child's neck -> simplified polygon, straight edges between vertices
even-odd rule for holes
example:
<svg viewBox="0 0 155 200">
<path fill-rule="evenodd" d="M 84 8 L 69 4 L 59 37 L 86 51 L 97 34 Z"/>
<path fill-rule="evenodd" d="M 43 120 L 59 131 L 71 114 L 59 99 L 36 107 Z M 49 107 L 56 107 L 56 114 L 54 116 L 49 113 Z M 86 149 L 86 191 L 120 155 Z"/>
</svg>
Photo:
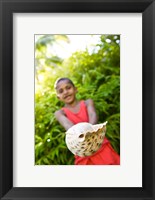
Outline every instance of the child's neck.
<svg viewBox="0 0 155 200">
<path fill-rule="evenodd" d="M 80 101 L 77 100 L 73 101 L 73 102 L 69 104 L 65 104 L 65 106 L 69 108 L 73 108 L 77 106 L 79 102 Z"/>
</svg>

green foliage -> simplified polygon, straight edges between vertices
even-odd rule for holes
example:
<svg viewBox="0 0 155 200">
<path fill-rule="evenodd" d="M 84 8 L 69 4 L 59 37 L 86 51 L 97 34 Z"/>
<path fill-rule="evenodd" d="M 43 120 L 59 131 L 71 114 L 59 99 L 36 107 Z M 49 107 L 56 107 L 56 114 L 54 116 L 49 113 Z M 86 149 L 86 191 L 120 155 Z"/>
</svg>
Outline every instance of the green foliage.
<svg viewBox="0 0 155 200">
<path fill-rule="evenodd" d="M 73 164 L 73 157 L 72 155 L 67 148 L 65 142 L 65 133 L 63 129 L 58 123 L 54 117 L 54 113 L 58 108 L 57 103 L 58 105 L 58 102 L 56 98 L 46 92 L 47 93 L 41 94 L 36 93 L 35 103 L 36 101 L 35 108 L 35 160 L 37 165 L 51 165 L 62 164 L 66 165 L 69 164 Z"/>
<path fill-rule="evenodd" d="M 91 52 L 88 50 L 75 52 L 71 57 L 66 60 L 63 60 L 54 55 L 47 59 L 47 55 L 42 58 L 36 56 L 36 63 L 45 63 L 40 67 L 36 66 L 37 70 L 36 81 L 35 110 L 35 163 L 38 165 L 69 165 L 74 163 L 74 157 L 67 148 L 65 142 L 65 131 L 56 120 L 54 116 L 54 112 L 62 107 L 62 103 L 58 101 L 54 89 L 54 82 L 59 77 L 70 77 L 78 88 L 78 93 L 77 95 L 78 99 L 86 99 L 90 98 L 94 100 L 97 113 L 99 117 L 99 123 L 101 122 L 108 121 L 106 135 L 110 141 L 114 149 L 120 154 L 120 47 L 119 43 L 120 39 L 120 35 L 103 35 L 100 37 L 101 41 L 97 44 Z M 48 44 L 52 46 L 55 40 L 47 38 L 49 39 L 45 42 L 36 44 L 36 52 L 41 51 L 40 55 L 46 54 Z M 43 77 L 43 81 L 40 81 L 38 77 Z M 40 61 L 44 58 L 45 62 Z M 43 48 L 43 51 L 39 50 Z"/>
</svg>

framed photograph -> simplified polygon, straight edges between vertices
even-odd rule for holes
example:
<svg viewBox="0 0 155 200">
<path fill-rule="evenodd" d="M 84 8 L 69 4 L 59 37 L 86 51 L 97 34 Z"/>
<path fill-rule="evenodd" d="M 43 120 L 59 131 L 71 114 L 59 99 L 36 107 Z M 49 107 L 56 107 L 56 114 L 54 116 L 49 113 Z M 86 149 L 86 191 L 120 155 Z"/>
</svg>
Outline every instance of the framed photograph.
<svg viewBox="0 0 155 200">
<path fill-rule="evenodd" d="M 35 0 L 31 1 L 25 0 L 0 0 L 0 7 L 0 77 L 0 112 L 1 116 L 0 125 L 1 129 L 0 136 L 0 199 L 87 199 L 155 199 L 154 190 L 155 175 L 154 156 L 155 152 L 154 147 L 154 81 L 155 77 L 154 62 L 154 19 L 155 5 L 153 0 L 121 0 L 97 1 L 92 0 L 84 1 L 72 1 Z M 54 128 L 51 132 L 51 124 L 55 122 L 50 114 L 55 112 L 60 106 L 54 95 L 53 85 L 58 75 L 72 77 L 77 85 L 81 83 L 83 88 L 78 91 L 79 98 L 90 97 L 96 102 L 97 110 L 101 110 L 100 120 L 109 119 L 109 129 L 114 135 L 108 134 L 113 147 L 120 155 L 120 165 L 91 165 L 78 166 L 73 164 L 72 156 L 66 156 L 66 148 L 61 144 L 61 151 L 57 143 L 53 146 L 51 134 L 64 131 L 54 123 Z M 57 54 L 52 53 L 52 48 L 45 52 L 46 42 L 56 41 L 60 38 L 67 41 L 72 36 L 77 43 L 85 43 L 88 37 L 100 39 L 95 41 L 94 48 L 89 48 L 85 51 L 75 52 L 70 59 L 62 63 L 62 59 L 68 52 L 66 45 L 64 53 L 59 56 L 60 50 L 55 47 Z M 100 99 L 107 99 L 106 87 L 103 80 L 111 80 L 110 85 L 111 91 L 116 91 L 111 99 L 100 103 Z M 39 100 L 40 96 L 46 97 L 46 89 L 52 95 L 48 96 L 44 105 Z M 41 81 L 47 77 L 44 90 L 41 90 Z M 115 117 L 120 118 L 120 123 L 115 127 Z M 114 108 L 120 104 L 119 116 Z M 41 148 L 43 143 L 47 146 L 46 150 Z M 57 96 L 61 101 L 63 98 L 57 92 Z M 120 127 L 120 133 L 114 129 Z M 84 65 L 87 73 L 83 73 Z M 51 103 L 55 101 L 53 109 Z M 103 109 L 110 106 L 110 110 Z M 107 113 L 111 111 L 110 118 Z M 46 65 L 46 70 L 41 67 Z M 73 43 L 74 49 L 77 44 Z M 76 75 L 73 73 L 78 69 Z M 98 87 L 92 85 L 97 83 Z M 35 92 L 39 91 L 36 97 Z M 81 39 L 76 38 L 81 35 Z M 120 92 L 120 102 L 118 97 Z M 49 109 L 44 110 L 44 106 Z"/>
</svg>

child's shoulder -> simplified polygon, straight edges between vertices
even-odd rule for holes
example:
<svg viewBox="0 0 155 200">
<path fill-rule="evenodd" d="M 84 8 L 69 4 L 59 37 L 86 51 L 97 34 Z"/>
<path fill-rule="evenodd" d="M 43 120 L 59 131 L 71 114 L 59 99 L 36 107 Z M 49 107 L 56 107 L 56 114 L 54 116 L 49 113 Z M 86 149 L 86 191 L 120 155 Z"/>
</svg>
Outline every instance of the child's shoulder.
<svg viewBox="0 0 155 200">
<path fill-rule="evenodd" d="M 93 100 L 91 99 L 87 99 L 86 101 L 85 99 L 85 104 L 88 105 L 94 104 Z"/>
</svg>

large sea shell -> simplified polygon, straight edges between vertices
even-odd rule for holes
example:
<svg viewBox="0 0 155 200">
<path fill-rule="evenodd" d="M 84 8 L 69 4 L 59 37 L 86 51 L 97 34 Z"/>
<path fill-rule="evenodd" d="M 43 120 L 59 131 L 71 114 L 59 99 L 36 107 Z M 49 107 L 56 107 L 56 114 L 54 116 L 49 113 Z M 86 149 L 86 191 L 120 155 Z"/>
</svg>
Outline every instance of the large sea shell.
<svg viewBox="0 0 155 200">
<path fill-rule="evenodd" d="M 101 146 L 103 142 L 105 136 L 106 130 L 106 126 L 107 122 L 100 124 L 93 125 L 89 123 L 85 122 L 81 122 L 83 123 L 79 123 L 73 126 L 69 129 L 67 130 L 66 135 L 66 143 L 69 150 L 75 155 L 77 155 L 81 157 L 89 156 L 95 153 Z"/>
</svg>

